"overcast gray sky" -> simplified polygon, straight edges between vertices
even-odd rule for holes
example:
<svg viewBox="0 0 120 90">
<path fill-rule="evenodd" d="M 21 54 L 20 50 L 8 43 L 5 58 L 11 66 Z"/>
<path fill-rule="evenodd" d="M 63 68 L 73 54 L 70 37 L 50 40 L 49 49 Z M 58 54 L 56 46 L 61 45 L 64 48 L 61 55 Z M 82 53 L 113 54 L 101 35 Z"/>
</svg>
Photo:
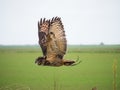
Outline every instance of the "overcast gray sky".
<svg viewBox="0 0 120 90">
<path fill-rule="evenodd" d="M 0 0 L 0 44 L 7 45 L 15 45 L 22 44 L 20 45 L 29 44 L 38 44 L 37 27 L 37 23 L 40 18 L 51 18 L 55 16 L 58 16 L 62 18 L 62 22 L 63 22 L 66 33 L 68 44 L 100 44 L 98 43 L 103 42 L 106 44 L 120 44 L 120 0 Z"/>
</svg>

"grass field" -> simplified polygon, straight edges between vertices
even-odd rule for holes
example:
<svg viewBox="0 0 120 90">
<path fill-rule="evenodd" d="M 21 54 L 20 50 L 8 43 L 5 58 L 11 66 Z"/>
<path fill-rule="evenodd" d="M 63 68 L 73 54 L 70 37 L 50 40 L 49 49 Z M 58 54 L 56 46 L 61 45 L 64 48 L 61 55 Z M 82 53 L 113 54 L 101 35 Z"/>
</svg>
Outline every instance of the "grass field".
<svg viewBox="0 0 120 90">
<path fill-rule="evenodd" d="M 77 56 L 80 56 L 80 60 L 82 61 L 79 65 L 75 66 L 70 66 L 66 67 L 66 66 L 57 67 L 39 66 L 35 65 L 35 60 L 37 57 L 42 55 L 40 48 L 35 46 L 0 46 L 0 90 L 92 90 L 93 87 L 95 87 L 99 90 L 115 90 L 113 87 L 114 76 L 113 69 L 113 63 L 116 59 L 117 63 L 117 69 L 116 74 L 117 72 L 116 81 L 116 90 L 119 90 L 120 90 L 120 45 L 107 45 L 99 46 L 101 45 L 96 45 L 86 46 L 83 45 L 79 46 L 69 46 L 68 48 L 68 52 L 64 58 L 69 59 L 76 60 Z"/>
</svg>

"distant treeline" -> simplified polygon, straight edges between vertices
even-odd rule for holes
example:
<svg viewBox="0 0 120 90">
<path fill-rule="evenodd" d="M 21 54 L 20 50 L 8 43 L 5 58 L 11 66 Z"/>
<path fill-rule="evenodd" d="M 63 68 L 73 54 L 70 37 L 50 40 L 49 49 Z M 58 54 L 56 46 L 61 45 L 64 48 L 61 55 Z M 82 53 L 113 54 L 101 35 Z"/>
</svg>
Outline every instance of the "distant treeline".
<svg viewBox="0 0 120 90">
<path fill-rule="evenodd" d="M 72 52 L 79 53 L 120 53 L 120 45 L 68 45 L 67 51 L 68 53 Z M 0 52 L 7 52 L 5 51 L 10 52 L 30 52 L 32 53 L 35 52 L 33 53 L 37 52 L 41 52 L 41 47 L 40 49 L 39 45 L 0 45 Z"/>
<path fill-rule="evenodd" d="M 120 45 L 73 45 L 71 46 L 72 45 L 68 46 L 68 52 L 76 52 L 79 53 L 77 52 L 82 53 L 120 53 Z"/>
</svg>

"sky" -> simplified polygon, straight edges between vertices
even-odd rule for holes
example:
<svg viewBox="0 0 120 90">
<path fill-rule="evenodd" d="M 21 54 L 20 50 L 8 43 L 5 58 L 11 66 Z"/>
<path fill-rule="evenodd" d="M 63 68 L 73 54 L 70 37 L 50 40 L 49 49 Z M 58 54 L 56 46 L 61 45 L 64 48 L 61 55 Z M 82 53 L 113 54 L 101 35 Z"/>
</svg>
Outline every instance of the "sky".
<svg viewBox="0 0 120 90">
<path fill-rule="evenodd" d="M 0 0 L 0 45 L 31 45 L 38 44 L 37 23 L 40 19 L 45 17 L 45 18 L 49 19 L 53 17 L 57 16 L 61 17 L 64 27 L 68 44 L 99 44 L 102 42 L 105 44 L 120 44 L 120 0 Z"/>
</svg>

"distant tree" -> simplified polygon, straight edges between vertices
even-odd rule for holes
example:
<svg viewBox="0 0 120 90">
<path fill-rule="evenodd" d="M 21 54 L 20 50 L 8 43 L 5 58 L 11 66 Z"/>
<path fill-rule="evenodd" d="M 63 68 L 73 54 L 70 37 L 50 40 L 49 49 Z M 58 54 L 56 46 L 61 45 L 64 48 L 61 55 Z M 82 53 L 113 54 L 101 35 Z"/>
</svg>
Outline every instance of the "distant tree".
<svg viewBox="0 0 120 90">
<path fill-rule="evenodd" d="M 104 45 L 103 41 L 102 43 L 101 41 L 100 45 Z"/>
</svg>

